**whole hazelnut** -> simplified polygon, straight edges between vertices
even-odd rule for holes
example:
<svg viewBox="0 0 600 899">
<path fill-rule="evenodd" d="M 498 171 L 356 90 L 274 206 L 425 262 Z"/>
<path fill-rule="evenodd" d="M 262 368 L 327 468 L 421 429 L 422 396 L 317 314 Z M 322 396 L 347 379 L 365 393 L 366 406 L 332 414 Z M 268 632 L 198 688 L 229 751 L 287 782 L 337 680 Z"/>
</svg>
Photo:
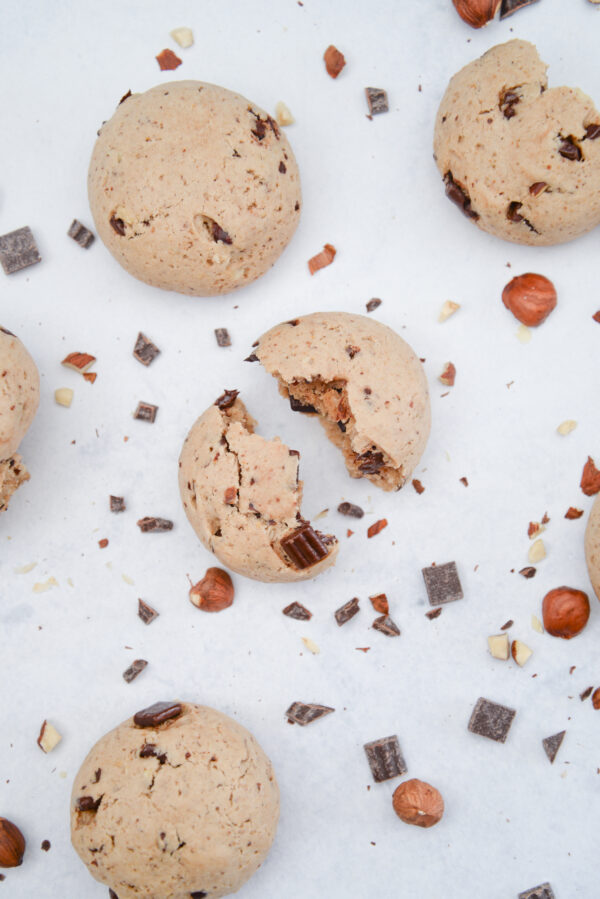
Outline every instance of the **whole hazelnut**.
<svg viewBox="0 0 600 899">
<path fill-rule="evenodd" d="M 463 20 L 472 27 L 478 29 L 485 25 L 495 16 L 500 0 L 453 0 L 453 3 L 458 13 Z"/>
<path fill-rule="evenodd" d="M 433 826 L 442 818 L 444 810 L 444 801 L 438 790 L 432 786 L 417 779 L 411 779 L 399 785 L 393 795 L 393 806 L 396 813 L 404 822 L 425 828 Z"/>
<path fill-rule="evenodd" d="M 586 625 L 590 614 L 590 606 L 588 596 L 582 591 L 565 586 L 561 586 L 550 591 L 544 598 L 542 607 L 544 627 L 552 636 L 570 639 L 580 633 Z"/>
<path fill-rule="evenodd" d="M 217 567 L 211 567 L 206 572 L 205 576 L 190 589 L 189 594 L 190 601 L 197 607 L 208 612 L 218 612 L 232 605 L 234 598 L 234 588 L 231 578 L 227 572 Z"/>
<path fill-rule="evenodd" d="M 7 868 L 20 866 L 22 863 L 26 845 L 25 840 L 21 832 L 12 822 L 7 819 L 0 817 L 0 867 Z"/>
<path fill-rule="evenodd" d="M 529 327 L 536 327 L 543 322 L 557 305 L 557 296 L 555 288 L 552 282 L 541 274 L 527 273 L 512 279 L 505 287 L 502 294 L 502 300 L 504 304 L 520 322 Z"/>
<path fill-rule="evenodd" d="M 600 687 L 597 687 L 592 694 L 591 699 L 594 709 L 600 710 Z"/>
</svg>

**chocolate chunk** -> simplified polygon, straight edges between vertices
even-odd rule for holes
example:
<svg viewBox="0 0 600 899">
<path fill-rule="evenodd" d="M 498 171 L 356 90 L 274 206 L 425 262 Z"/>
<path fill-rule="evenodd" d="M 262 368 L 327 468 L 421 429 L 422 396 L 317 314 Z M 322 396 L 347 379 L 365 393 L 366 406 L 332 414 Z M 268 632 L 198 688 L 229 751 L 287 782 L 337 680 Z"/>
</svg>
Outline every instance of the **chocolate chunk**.
<svg viewBox="0 0 600 899">
<path fill-rule="evenodd" d="M 365 90 L 366 97 L 369 109 L 369 114 L 372 115 L 388 112 L 389 110 L 388 100 L 386 91 L 383 89 L 368 87 Z"/>
<path fill-rule="evenodd" d="M 334 614 L 338 626 L 342 626 L 352 618 L 359 612 L 359 599 L 355 597 L 336 610 Z"/>
<path fill-rule="evenodd" d="M 216 222 L 213 219 L 211 226 L 211 231 L 212 237 L 215 242 L 221 242 L 228 245 L 232 245 L 233 241 L 229 234 Z"/>
<path fill-rule="evenodd" d="M 136 522 L 138 526 L 143 533 L 150 532 L 165 532 L 173 529 L 173 522 L 169 520 L 150 516 L 146 516 Z"/>
<path fill-rule="evenodd" d="M 227 347 L 231 346 L 231 339 L 228 330 L 225 328 L 216 328 L 214 331 L 217 343 L 219 347 Z"/>
<path fill-rule="evenodd" d="M 536 568 L 532 566 L 527 566 L 519 571 L 519 574 L 526 578 L 526 579 L 530 579 L 534 577 L 536 573 Z"/>
<path fill-rule="evenodd" d="M 426 617 L 430 620 L 432 620 L 436 618 L 441 614 L 443 610 L 441 606 L 438 607 L 425 613 Z"/>
<path fill-rule="evenodd" d="M 109 889 L 109 899 L 119 899 L 119 898 L 115 892 L 110 888 Z"/>
<path fill-rule="evenodd" d="M 78 798 L 76 802 L 76 807 L 78 811 L 85 812 L 91 812 L 96 813 L 102 801 L 102 795 L 96 801 L 90 796 L 84 796 Z"/>
<path fill-rule="evenodd" d="M 259 361 L 258 357 L 255 353 L 251 353 L 249 356 L 244 359 L 244 361 L 251 362 Z"/>
<path fill-rule="evenodd" d="M 464 596 L 458 575 L 456 563 L 452 561 L 441 565 L 437 565 L 422 569 L 422 571 L 429 600 L 431 606 L 436 606 L 462 599 Z"/>
<path fill-rule="evenodd" d="M 380 452 L 367 451 L 356 456 L 356 462 L 358 462 L 358 470 L 364 474 L 377 474 L 385 465 L 383 454 Z"/>
<path fill-rule="evenodd" d="M 140 401 L 138 404 L 133 417 L 138 420 L 142 420 L 151 423 L 155 421 L 157 412 L 159 407 L 158 406 Z"/>
<path fill-rule="evenodd" d="M 346 433 L 346 425 L 345 423 L 341 421 L 337 421 L 336 423 L 338 427 L 342 433 Z"/>
<path fill-rule="evenodd" d="M 514 223 L 519 223 L 524 221 L 524 217 L 517 211 L 522 207 L 522 203 L 516 201 L 512 201 L 507 208 L 506 216 L 508 220 Z"/>
<path fill-rule="evenodd" d="M 308 620 L 312 618 L 312 614 L 308 609 L 298 602 L 293 602 L 282 610 L 283 614 L 291 618 L 298 620 Z"/>
<path fill-rule="evenodd" d="M 407 767 L 400 749 L 398 738 L 394 735 L 367 743 L 364 747 L 374 780 L 378 783 L 403 775 L 407 772 Z"/>
<path fill-rule="evenodd" d="M 124 671 L 122 676 L 127 683 L 131 682 L 147 667 L 148 663 L 145 659 L 137 659 Z"/>
<path fill-rule="evenodd" d="M 551 764 L 553 763 L 563 741 L 566 731 L 562 731 L 542 740 L 542 744 L 545 752 Z"/>
<path fill-rule="evenodd" d="M 287 170 L 285 163 L 282 161 L 280 161 L 278 169 L 281 174 L 286 174 Z"/>
<path fill-rule="evenodd" d="M 96 769 L 96 770 L 94 774 L 94 778 L 91 783 L 97 783 L 99 782 L 101 778 L 102 770 L 101 768 Z"/>
<path fill-rule="evenodd" d="M 80 222 L 75 218 L 68 229 L 67 235 L 76 241 L 82 248 L 88 248 L 93 242 L 96 236 Z"/>
<path fill-rule="evenodd" d="M 218 397 L 214 404 L 222 411 L 230 408 L 234 403 L 240 391 L 234 389 L 230 390 L 226 389 L 222 395 Z"/>
<path fill-rule="evenodd" d="M 501 626 L 500 630 L 502 631 L 510 629 L 513 626 L 514 622 L 511 618 L 510 620 L 508 620 Z"/>
<path fill-rule="evenodd" d="M 477 702 L 473 710 L 468 726 L 469 731 L 496 741 L 504 743 L 516 713 L 514 710 L 481 697 Z"/>
<path fill-rule="evenodd" d="M 538 0 L 502 0 L 500 11 L 500 19 L 503 19 L 518 11 L 523 8 L 528 6 L 537 1 Z"/>
<path fill-rule="evenodd" d="M 366 304 L 366 309 L 368 313 L 372 312 L 380 306 L 382 302 L 382 300 L 378 298 L 371 298 Z"/>
<path fill-rule="evenodd" d="M 469 218 L 475 220 L 479 218 L 479 214 L 472 209 L 471 204 L 471 200 L 467 192 L 459 183 L 454 181 L 452 174 L 449 170 L 444 177 L 446 196 Z"/>
<path fill-rule="evenodd" d="M 592 140 L 597 139 L 600 135 L 600 124 L 589 124 L 586 128 L 585 138 Z"/>
<path fill-rule="evenodd" d="M 362 508 L 357 505 L 347 502 L 343 502 L 337 506 L 337 511 L 341 514 L 359 519 L 364 516 L 364 512 Z"/>
<path fill-rule="evenodd" d="M 593 690 L 593 686 L 591 686 L 587 688 L 581 693 L 580 694 L 580 699 L 581 701 L 585 701 L 591 694 Z"/>
<path fill-rule="evenodd" d="M 114 231 L 120 236 L 125 236 L 125 222 L 114 214 L 112 214 L 109 220 L 109 222 Z"/>
<path fill-rule="evenodd" d="M 205 899 L 208 895 L 209 894 L 204 891 L 194 891 L 190 893 L 190 899 Z"/>
<path fill-rule="evenodd" d="M 168 720 L 178 717 L 182 714 L 183 709 L 181 704 L 177 702 L 158 702 L 136 713 L 133 718 L 134 724 L 140 727 L 145 728 L 156 727 Z"/>
<path fill-rule="evenodd" d="M 305 726 L 320 718 L 329 714 L 335 711 L 335 709 L 327 706 L 311 703 L 293 702 L 284 715 L 290 722 Z"/>
<path fill-rule="evenodd" d="M 160 613 L 139 598 L 138 601 L 138 617 L 142 620 L 144 624 L 149 625 L 158 617 Z"/>
<path fill-rule="evenodd" d="M 377 630 L 390 637 L 400 636 L 401 631 L 389 615 L 382 615 L 374 620 L 372 627 Z"/>
<path fill-rule="evenodd" d="M 130 88 L 121 98 L 118 104 L 119 105 L 120 105 L 133 95 L 132 94 Z"/>
<path fill-rule="evenodd" d="M 290 532 L 281 539 L 280 546 L 293 564 L 299 570 L 304 570 L 314 565 L 326 557 L 330 553 L 320 534 L 313 529 L 310 523 L 306 522 L 298 528 Z"/>
<path fill-rule="evenodd" d="M 41 845 L 41 849 L 46 852 L 50 851 L 51 845 L 51 844 L 49 840 L 46 839 L 42 841 Z"/>
<path fill-rule="evenodd" d="M 549 882 L 544 883 L 520 893 L 517 899 L 555 899 L 555 895 Z"/>
<path fill-rule="evenodd" d="M 536 197 L 545 191 L 548 186 L 547 182 L 543 181 L 539 181 L 534 183 L 530 185 L 529 190 L 530 195 Z"/>
<path fill-rule="evenodd" d="M 41 257 L 32 233 L 29 227 L 25 226 L 12 232 L 0 236 L 0 262 L 6 275 L 14 273 L 41 261 Z"/>
<path fill-rule="evenodd" d="M 167 753 L 158 753 L 156 744 L 152 743 L 145 743 L 140 750 L 139 756 L 142 758 L 156 757 L 158 760 L 160 765 L 164 765 L 167 761 Z"/>
<path fill-rule="evenodd" d="M 499 104 L 499 108 L 507 119 L 513 118 L 516 114 L 515 106 L 520 102 L 520 96 L 513 90 L 507 90 L 500 93 Z"/>
<path fill-rule="evenodd" d="M 133 353 L 134 357 L 142 364 L 145 366 L 149 366 L 160 352 L 157 346 L 141 332 L 139 332 L 134 348 Z"/>
<path fill-rule="evenodd" d="M 563 157 L 571 161 L 581 161 L 583 158 L 583 154 L 580 147 L 576 142 L 573 136 L 569 135 L 568 137 L 562 139 L 558 152 Z"/>
<path fill-rule="evenodd" d="M 109 499 L 110 507 L 110 511 L 114 513 L 122 512 L 126 510 L 125 502 L 123 497 L 121 497 L 110 495 Z"/>
<path fill-rule="evenodd" d="M 348 345 L 345 349 L 346 352 L 350 358 L 351 359 L 353 359 L 359 352 L 360 354 L 360 347 L 352 345 Z"/>
<path fill-rule="evenodd" d="M 307 414 L 317 414 L 317 410 L 313 405 L 304 404 L 299 400 L 290 394 L 289 397 L 290 406 L 292 411 L 299 412 Z"/>
</svg>

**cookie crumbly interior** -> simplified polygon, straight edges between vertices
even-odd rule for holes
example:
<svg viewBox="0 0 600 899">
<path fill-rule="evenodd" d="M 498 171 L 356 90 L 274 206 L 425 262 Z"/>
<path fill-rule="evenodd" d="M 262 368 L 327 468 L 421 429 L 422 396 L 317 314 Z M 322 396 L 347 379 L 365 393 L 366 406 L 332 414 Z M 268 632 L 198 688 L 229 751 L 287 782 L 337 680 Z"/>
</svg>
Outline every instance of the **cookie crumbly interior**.
<svg viewBox="0 0 600 899">
<path fill-rule="evenodd" d="M 5 460 L 0 461 L 0 512 L 7 509 L 10 498 L 22 484 L 30 479 L 30 475 L 23 463 L 20 454 L 15 454 Z"/>
</svg>

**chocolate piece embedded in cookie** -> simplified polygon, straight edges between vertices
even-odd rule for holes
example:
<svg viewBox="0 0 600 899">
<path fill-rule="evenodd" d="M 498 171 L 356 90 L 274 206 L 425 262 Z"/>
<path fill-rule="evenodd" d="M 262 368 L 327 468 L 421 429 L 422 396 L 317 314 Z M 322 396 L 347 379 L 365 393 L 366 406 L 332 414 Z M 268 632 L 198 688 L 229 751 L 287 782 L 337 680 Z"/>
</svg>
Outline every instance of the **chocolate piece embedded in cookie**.
<svg viewBox="0 0 600 899">
<path fill-rule="evenodd" d="M 462 599 L 464 597 L 455 562 L 450 562 L 444 564 L 423 568 L 422 572 L 429 599 L 430 605 L 436 606 Z"/>
<path fill-rule="evenodd" d="M 167 702 L 162 701 L 154 704 L 137 712 L 133 717 L 133 721 L 135 725 L 141 728 L 152 728 L 157 727 L 167 721 L 180 716 L 183 711 L 182 703 L 176 702 Z"/>
<path fill-rule="evenodd" d="M 517 711 L 480 697 L 477 702 L 473 710 L 468 726 L 468 730 L 475 734 L 487 737 L 498 742 L 505 742 L 513 720 Z"/>
<path fill-rule="evenodd" d="M 30 228 L 27 226 L 0 236 L 0 262 L 6 275 L 11 274 L 42 261 L 34 238 Z"/>
<path fill-rule="evenodd" d="M 402 775 L 407 772 L 407 767 L 399 745 L 398 737 L 394 735 L 367 743 L 364 748 L 374 780 L 379 783 Z"/>
<path fill-rule="evenodd" d="M 328 555 L 330 550 L 323 539 L 321 534 L 313 529 L 309 522 L 304 522 L 300 527 L 290 532 L 281 539 L 280 546 L 295 567 L 300 570 L 308 568 L 318 563 Z"/>
</svg>

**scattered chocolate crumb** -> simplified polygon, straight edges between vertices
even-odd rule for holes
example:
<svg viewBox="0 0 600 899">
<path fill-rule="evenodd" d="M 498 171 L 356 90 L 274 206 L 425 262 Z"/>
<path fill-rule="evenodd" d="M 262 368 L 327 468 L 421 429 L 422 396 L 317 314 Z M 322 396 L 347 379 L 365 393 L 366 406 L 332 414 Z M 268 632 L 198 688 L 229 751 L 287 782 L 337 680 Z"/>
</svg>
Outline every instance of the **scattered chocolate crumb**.
<svg viewBox="0 0 600 899">
<path fill-rule="evenodd" d="M 382 304 L 382 300 L 378 298 L 371 298 L 366 304 L 366 309 L 368 313 L 372 312 L 376 309 Z"/>
<path fill-rule="evenodd" d="M 581 701 L 585 701 L 592 694 L 593 690 L 593 686 L 587 687 L 584 691 L 579 694 L 579 697 Z"/>
<path fill-rule="evenodd" d="M 553 763 L 564 738 L 566 731 L 562 731 L 542 740 L 543 747 L 550 762 Z"/>
<path fill-rule="evenodd" d="M 110 218 L 109 222 L 114 231 L 120 236 L 125 236 L 125 223 L 122 219 L 118 217 L 113 213 Z"/>
<path fill-rule="evenodd" d="M 309 259 L 308 265 L 311 276 L 319 270 L 330 265 L 333 261 L 336 254 L 336 249 L 332 245 L 327 243 L 324 246 L 322 251 Z"/>
<path fill-rule="evenodd" d="M 526 566 L 519 571 L 520 575 L 527 579 L 533 578 L 536 574 L 536 568 L 532 566 Z"/>
<path fill-rule="evenodd" d="M 566 513 L 564 517 L 569 520 L 575 520 L 580 518 L 584 515 L 583 510 L 578 509 L 574 507 L 570 506 Z"/>
<path fill-rule="evenodd" d="M 251 362 L 253 362 L 258 361 L 258 357 L 255 353 L 251 353 L 249 356 L 244 359 L 244 361 Z"/>
<path fill-rule="evenodd" d="M 18 272 L 27 267 L 40 262 L 41 258 L 34 238 L 30 228 L 27 226 L 0 236 L 0 263 L 6 275 Z"/>
<path fill-rule="evenodd" d="M 312 613 L 304 606 L 300 603 L 294 602 L 282 609 L 283 614 L 291 618 L 298 620 L 308 620 L 312 617 Z"/>
<path fill-rule="evenodd" d="M 407 767 L 399 745 L 398 737 L 394 735 L 370 742 L 364 745 L 366 756 L 375 782 L 379 783 L 403 775 L 407 772 Z"/>
<path fill-rule="evenodd" d="M 513 626 L 514 622 L 512 619 L 510 619 L 503 624 L 500 629 L 501 630 L 503 631 L 508 629 Z"/>
<path fill-rule="evenodd" d="M 388 524 L 387 519 L 383 518 L 375 522 L 368 528 L 367 533 L 367 537 L 370 538 L 380 533 Z"/>
<path fill-rule="evenodd" d="M 389 108 L 387 94 L 384 89 L 367 87 L 365 91 L 370 116 L 388 112 Z"/>
<path fill-rule="evenodd" d="M 422 571 L 429 600 L 431 606 L 437 606 L 465 598 L 463 592 L 455 561 L 439 565 L 433 565 L 427 568 L 423 568 Z"/>
<path fill-rule="evenodd" d="M 132 96 L 132 93 L 130 89 L 121 97 L 121 98 L 118 104 L 119 105 L 120 105 Z"/>
<path fill-rule="evenodd" d="M 159 616 L 159 612 L 139 598 L 138 601 L 138 616 L 144 624 L 149 625 Z"/>
<path fill-rule="evenodd" d="M 134 419 L 141 420 L 150 423 L 154 423 L 159 407 L 152 404 L 140 401 L 133 415 Z"/>
<path fill-rule="evenodd" d="M 355 616 L 360 610 L 358 597 L 354 597 L 335 611 L 334 615 L 338 626 L 342 626 Z"/>
<path fill-rule="evenodd" d="M 468 481 L 467 477 L 462 477 L 458 480 L 466 487 L 468 487 Z"/>
<path fill-rule="evenodd" d="M 50 840 L 44 839 L 41 844 L 41 849 L 46 852 L 50 851 L 51 845 Z"/>
<path fill-rule="evenodd" d="M 345 59 L 342 53 L 333 45 L 329 45 L 326 50 L 323 57 L 325 64 L 327 73 L 334 79 L 338 77 L 345 65 Z"/>
<path fill-rule="evenodd" d="M 422 485 L 421 481 L 417 479 L 413 479 L 412 481 L 412 485 L 417 493 L 421 494 L 425 491 L 425 487 Z"/>
<path fill-rule="evenodd" d="M 80 222 L 76 219 L 74 219 L 69 228 L 66 234 L 70 237 L 83 248 L 88 248 L 93 242 L 96 236 Z"/>
<path fill-rule="evenodd" d="M 377 630 L 389 637 L 395 637 L 400 635 L 401 631 L 389 615 L 382 615 L 374 620 L 372 625 L 373 629 Z"/>
<path fill-rule="evenodd" d="M 149 366 L 160 352 L 159 348 L 141 332 L 139 331 L 133 352 L 134 357 L 142 364 L 145 366 Z"/>
<path fill-rule="evenodd" d="M 290 723 L 295 723 L 301 726 L 305 726 L 335 711 L 336 709 L 315 703 L 310 703 L 294 702 L 286 711 L 285 716 Z"/>
<path fill-rule="evenodd" d="M 572 675 L 573 671 L 577 668 L 576 667 L 575 665 L 572 665 L 569 670 L 569 674 Z"/>
<path fill-rule="evenodd" d="M 114 513 L 122 512 L 126 510 L 125 502 L 123 497 L 116 496 L 110 495 L 109 499 L 110 507 L 110 511 Z"/>
<path fill-rule="evenodd" d="M 231 339 L 228 330 L 225 328 L 216 328 L 214 331 L 218 347 L 227 347 L 231 346 Z"/>
<path fill-rule="evenodd" d="M 173 529 L 173 522 L 167 519 L 149 516 L 147 516 L 135 522 L 143 533 L 150 532 L 165 532 Z"/>
<path fill-rule="evenodd" d="M 230 408 L 234 404 L 236 399 L 239 394 L 239 391 L 234 389 L 230 390 L 226 389 L 222 395 L 218 397 L 214 404 L 222 411 Z"/>
<path fill-rule="evenodd" d="M 442 606 L 438 606 L 437 608 L 427 611 L 425 614 L 428 619 L 432 620 L 440 616 L 443 610 Z"/>
<path fill-rule="evenodd" d="M 337 510 L 340 514 L 359 519 L 363 517 L 364 513 L 363 509 L 357 505 L 353 504 L 349 502 L 343 502 L 337 506 Z"/>
<path fill-rule="evenodd" d="M 389 614 L 389 604 L 385 592 L 377 595 L 371 596 L 369 598 L 373 607 L 375 611 L 385 616 Z"/>
<path fill-rule="evenodd" d="M 103 538 L 98 541 L 99 547 L 102 549 L 107 547 L 109 543 L 109 541 L 107 538 Z"/>
<path fill-rule="evenodd" d="M 160 71 L 174 70 L 181 65 L 182 61 L 173 51 L 168 48 L 163 50 L 155 57 L 159 65 Z"/>
<path fill-rule="evenodd" d="M 148 662 L 142 659 L 136 659 L 123 673 L 123 679 L 128 683 L 132 682 L 147 666 Z"/>
</svg>

